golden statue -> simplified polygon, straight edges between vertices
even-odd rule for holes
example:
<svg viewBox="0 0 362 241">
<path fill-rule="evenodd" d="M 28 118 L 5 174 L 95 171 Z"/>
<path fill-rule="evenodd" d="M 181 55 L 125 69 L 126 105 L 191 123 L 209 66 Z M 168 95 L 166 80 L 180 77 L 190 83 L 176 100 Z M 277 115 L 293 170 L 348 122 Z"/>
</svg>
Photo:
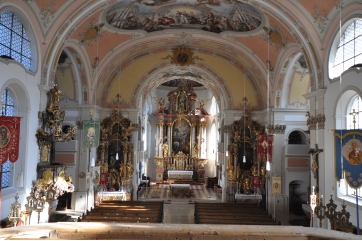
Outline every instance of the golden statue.
<svg viewBox="0 0 362 241">
<path fill-rule="evenodd" d="M 129 162 L 128 161 L 126 168 L 127 168 L 126 173 L 126 177 L 132 177 L 134 169 L 131 163 Z"/>
<path fill-rule="evenodd" d="M 163 157 L 167 157 L 168 156 L 168 152 L 169 148 L 167 143 L 165 142 L 162 147 L 163 153 Z"/>
<path fill-rule="evenodd" d="M 57 107 L 60 100 L 60 98 L 62 95 L 60 91 L 58 90 L 58 86 L 59 85 L 55 84 L 53 89 L 50 90 L 51 97 L 51 101 L 50 105 L 48 109 L 51 111 Z"/>
<path fill-rule="evenodd" d="M 257 166 L 255 165 L 253 165 L 250 170 L 251 170 L 253 176 L 257 176 L 257 171 L 258 173 Z"/>
<path fill-rule="evenodd" d="M 124 165 L 122 162 L 120 165 L 119 171 L 120 170 L 119 176 L 121 177 L 119 178 L 122 178 L 124 174 Z"/>
<path fill-rule="evenodd" d="M 228 176 L 228 180 L 231 180 L 229 181 L 234 180 L 234 172 L 233 168 L 228 168 L 230 169 L 227 169 Z"/>
<path fill-rule="evenodd" d="M 203 100 L 198 99 L 197 101 L 198 101 L 199 108 L 203 109 L 205 104 L 211 99 L 207 99 Z"/>
<path fill-rule="evenodd" d="M 261 168 L 260 173 L 261 176 L 265 176 L 266 174 L 266 167 L 264 164 Z"/>
<path fill-rule="evenodd" d="M 249 181 L 250 181 L 248 176 L 246 176 L 243 181 L 243 185 L 244 193 L 249 191 L 250 185 Z"/>
<path fill-rule="evenodd" d="M 239 163 L 236 168 L 236 179 L 239 180 L 241 173 L 241 169 Z"/>
<path fill-rule="evenodd" d="M 197 159 L 199 152 L 198 154 L 199 148 L 200 147 L 196 144 L 198 143 L 196 143 L 193 148 L 193 153 L 192 153 L 194 158 L 195 156 Z"/>
</svg>

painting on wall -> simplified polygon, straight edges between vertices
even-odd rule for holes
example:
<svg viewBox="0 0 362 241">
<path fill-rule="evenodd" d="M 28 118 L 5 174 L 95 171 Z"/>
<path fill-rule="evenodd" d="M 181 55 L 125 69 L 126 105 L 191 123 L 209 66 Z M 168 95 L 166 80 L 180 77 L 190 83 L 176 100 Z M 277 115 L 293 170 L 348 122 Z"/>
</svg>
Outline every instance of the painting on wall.
<svg viewBox="0 0 362 241">
<path fill-rule="evenodd" d="M 218 33 L 225 31 L 231 31 L 244 32 L 251 31 L 257 28 L 261 25 L 262 17 L 260 13 L 252 6 L 246 3 L 230 0 L 126 0 L 116 4 L 109 9 L 106 15 L 106 20 L 111 26 L 119 29 L 134 30 L 140 29 L 149 32 L 171 29 L 200 29 L 206 31 Z"/>
<path fill-rule="evenodd" d="M 173 154 L 176 154 L 180 152 L 180 151 L 187 155 L 191 154 L 190 153 L 190 126 L 189 122 L 185 119 L 179 119 L 174 122 L 172 129 L 172 150 Z"/>
</svg>

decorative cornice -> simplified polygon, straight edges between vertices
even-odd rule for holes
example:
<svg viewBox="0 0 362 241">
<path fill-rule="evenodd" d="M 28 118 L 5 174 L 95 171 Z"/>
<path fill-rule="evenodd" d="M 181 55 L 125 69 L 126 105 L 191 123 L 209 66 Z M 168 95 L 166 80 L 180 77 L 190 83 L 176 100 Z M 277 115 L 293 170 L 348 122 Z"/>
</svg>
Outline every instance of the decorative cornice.
<svg viewBox="0 0 362 241">
<path fill-rule="evenodd" d="M 268 134 L 285 134 L 286 125 L 282 125 L 276 124 L 278 125 L 268 125 Z"/>
</svg>

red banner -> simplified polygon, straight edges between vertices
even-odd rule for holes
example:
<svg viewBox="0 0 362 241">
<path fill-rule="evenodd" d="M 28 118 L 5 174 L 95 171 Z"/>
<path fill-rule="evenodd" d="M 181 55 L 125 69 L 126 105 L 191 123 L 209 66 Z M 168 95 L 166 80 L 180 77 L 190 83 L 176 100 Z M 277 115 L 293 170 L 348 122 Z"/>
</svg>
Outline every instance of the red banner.
<svg viewBox="0 0 362 241">
<path fill-rule="evenodd" d="M 272 162 L 272 158 L 273 140 L 273 135 L 260 134 L 258 135 L 257 136 L 257 158 L 260 160 L 266 160 L 268 156 L 269 162 Z"/>
<path fill-rule="evenodd" d="M 18 159 L 19 150 L 20 128 L 20 123 L 21 117 L 4 116 L 0 116 L 0 164 L 4 164 L 8 159 L 13 163 L 17 161 Z"/>
<path fill-rule="evenodd" d="M 251 179 L 251 186 L 253 189 L 260 188 L 260 176 L 252 176 Z"/>
</svg>

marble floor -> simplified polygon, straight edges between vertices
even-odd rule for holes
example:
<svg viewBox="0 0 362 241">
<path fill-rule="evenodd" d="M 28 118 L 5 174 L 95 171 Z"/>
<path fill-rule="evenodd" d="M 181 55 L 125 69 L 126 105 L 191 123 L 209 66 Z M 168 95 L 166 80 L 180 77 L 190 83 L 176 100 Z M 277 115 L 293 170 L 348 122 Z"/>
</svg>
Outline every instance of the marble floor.
<svg viewBox="0 0 362 241">
<path fill-rule="evenodd" d="M 168 224 L 194 224 L 194 214 L 195 202 L 221 202 L 221 194 L 216 190 L 212 188 L 206 188 L 204 184 L 194 185 L 190 185 L 192 192 L 187 195 L 184 194 L 172 195 L 171 191 L 168 184 L 160 184 L 146 188 L 144 187 L 139 193 L 138 201 L 152 200 L 157 201 L 164 201 L 164 214 L 163 223 Z M 306 217 L 302 215 L 286 214 L 280 214 L 276 213 L 276 220 L 280 222 L 284 226 L 309 226 Z M 80 216 L 79 213 L 73 210 L 67 210 L 65 211 L 58 211 L 57 214 L 66 214 L 72 218 L 71 221 L 76 221 L 77 216 Z M 56 222 L 58 220 L 52 220 Z"/>
<path fill-rule="evenodd" d="M 206 188 L 205 185 L 191 185 L 192 192 L 193 196 L 179 195 L 175 196 L 171 195 L 171 191 L 168 184 L 161 184 L 156 188 L 150 187 L 140 191 L 139 201 L 150 200 L 159 200 L 164 201 L 164 216 L 163 223 L 168 224 L 194 224 L 194 202 L 221 202 L 221 197 L 220 193 L 216 190 L 212 188 Z M 309 226 L 305 216 L 301 215 L 300 216 L 292 214 L 281 214 L 275 213 L 276 220 L 280 222 L 282 226 Z"/>
</svg>

